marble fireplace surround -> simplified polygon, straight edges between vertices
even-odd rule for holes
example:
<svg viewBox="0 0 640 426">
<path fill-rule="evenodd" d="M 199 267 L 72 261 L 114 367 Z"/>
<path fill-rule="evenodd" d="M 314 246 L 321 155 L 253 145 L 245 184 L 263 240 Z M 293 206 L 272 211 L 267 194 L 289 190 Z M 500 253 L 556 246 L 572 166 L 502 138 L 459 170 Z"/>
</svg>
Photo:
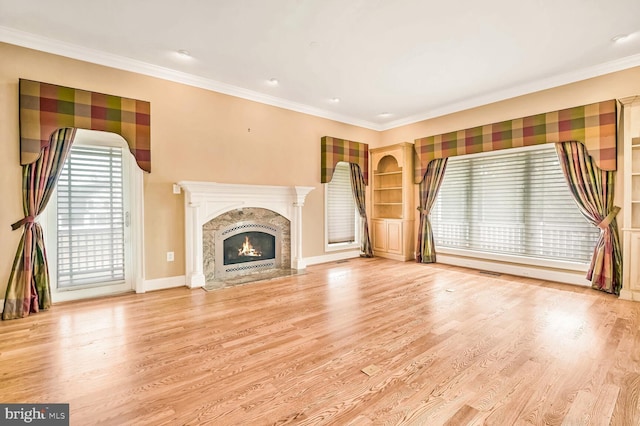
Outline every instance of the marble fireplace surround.
<svg viewBox="0 0 640 426">
<path fill-rule="evenodd" d="M 271 210 L 281 215 L 290 221 L 291 239 L 291 268 L 297 270 L 304 269 L 306 265 L 302 257 L 302 209 L 306 196 L 315 187 L 230 184 L 195 181 L 182 181 L 177 184 L 184 190 L 185 218 L 186 278 L 186 285 L 191 288 L 202 287 L 206 284 L 203 259 L 203 225 L 221 214 L 237 209 L 254 207 Z"/>
</svg>

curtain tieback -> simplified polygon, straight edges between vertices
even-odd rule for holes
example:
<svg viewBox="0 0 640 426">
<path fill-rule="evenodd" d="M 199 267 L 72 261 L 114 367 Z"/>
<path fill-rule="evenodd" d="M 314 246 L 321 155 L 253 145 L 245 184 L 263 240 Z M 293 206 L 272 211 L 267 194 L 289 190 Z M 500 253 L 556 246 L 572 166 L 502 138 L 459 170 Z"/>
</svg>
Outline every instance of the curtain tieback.
<svg viewBox="0 0 640 426">
<path fill-rule="evenodd" d="M 36 218 L 35 217 L 30 215 L 25 217 L 17 222 L 16 222 L 11 225 L 13 231 L 18 229 L 27 223 L 34 223 Z"/>
<path fill-rule="evenodd" d="M 610 212 L 597 226 L 599 228 L 605 231 L 608 227 L 620 210 L 620 207 L 614 206 L 612 210 Z"/>
</svg>

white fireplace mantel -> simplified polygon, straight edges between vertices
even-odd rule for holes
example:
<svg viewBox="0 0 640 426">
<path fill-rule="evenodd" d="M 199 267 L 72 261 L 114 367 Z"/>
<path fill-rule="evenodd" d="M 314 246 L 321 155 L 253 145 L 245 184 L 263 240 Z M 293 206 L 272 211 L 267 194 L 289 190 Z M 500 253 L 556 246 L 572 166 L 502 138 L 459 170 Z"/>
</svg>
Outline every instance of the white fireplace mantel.
<svg viewBox="0 0 640 426">
<path fill-rule="evenodd" d="M 231 210 L 252 207 L 269 209 L 285 217 L 290 221 L 291 229 L 291 269 L 302 269 L 306 267 L 302 257 L 302 209 L 306 196 L 315 187 L 293 186 L 281 186 L 229 184 L 210 182 L 182 181 L 177 184 L 185 191 L 185 206 L 186 272 L 187 285 L 192 288 L 205 286 L 205 278 L 203 270 L 203 225 L 212 219 Z"/>
</svg>

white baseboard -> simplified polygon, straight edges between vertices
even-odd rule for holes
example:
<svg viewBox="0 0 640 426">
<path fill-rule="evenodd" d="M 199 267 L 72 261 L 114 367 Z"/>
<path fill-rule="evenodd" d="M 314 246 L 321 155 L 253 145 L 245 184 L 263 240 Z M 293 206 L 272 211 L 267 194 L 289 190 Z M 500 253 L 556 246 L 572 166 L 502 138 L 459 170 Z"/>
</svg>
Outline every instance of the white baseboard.
<svg viewBox="0 0 640 426">
<path fill-rule="evenodd" d="M 513 275 L 558 282 L 588 287 L 591 287 L 591 282 L 585 278 L 585 272 L 567 271 L 533 267 L 534 266 L 513 264 L 470 258 L 437 253 L 437 263 L 447 264 L 452 265 Z"/>
<path fill-rule="evenodd" d="M 4 301 L 5 301 L 4 299 L 0 299 L 0 314 L 3 313 L 4 307 Z"/>
<path fill-rule="evenodd" d="M 331 262 L 345 259 L 356 258 L 360 256 L 360 250 L 353 250 L 351 251 L 339 252 L 317 256 L 310 257 L 304 258 L 304 262 L 308 265 L 312 265 Z"/>
<path fill-rule="evenodd" d="M 640 292 L 631 290 L 623 289 L 620 292 L 620 294 L 619 298 L 624 300 L 639 301 L 640 301 Z"/>
<path fill-rule="evenodd" d="M 186 278 L 183 274 L 182 276 L 178 276 L 161 278 L 148 280 L 145 280 L 143 284 L 144 292 L 149 291 L 159 290 L 178 287 L 186 286 Z"/>
</svg>

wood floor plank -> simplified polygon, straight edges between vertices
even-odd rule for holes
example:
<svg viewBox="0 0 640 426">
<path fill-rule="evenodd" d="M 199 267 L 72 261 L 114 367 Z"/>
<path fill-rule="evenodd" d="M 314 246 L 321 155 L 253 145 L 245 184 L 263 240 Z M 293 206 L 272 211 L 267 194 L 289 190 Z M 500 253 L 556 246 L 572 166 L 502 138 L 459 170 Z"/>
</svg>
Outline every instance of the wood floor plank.
<svg viewBox="0 0 640 426">
<path fill-rule="evenodd" d="M 304 274 L 207 292 L 182 288 L 59 304 L 48 310 L 21 320 L 0 322 L 0 402 L 69 402 L 72 424 L 207 425 L 335 424 L 340 425 L 396 424 L 417 425 L 579 425 L 640 425 L 640 303 L 627 302 L 591 289 L 507 275 L 490 276 L 473 270 L 435 264 L 427 265 L 374 258 L 311 266 Z M 372 364 L 378 369 L 369 376 L 361 371 Z"/>
</svg>

